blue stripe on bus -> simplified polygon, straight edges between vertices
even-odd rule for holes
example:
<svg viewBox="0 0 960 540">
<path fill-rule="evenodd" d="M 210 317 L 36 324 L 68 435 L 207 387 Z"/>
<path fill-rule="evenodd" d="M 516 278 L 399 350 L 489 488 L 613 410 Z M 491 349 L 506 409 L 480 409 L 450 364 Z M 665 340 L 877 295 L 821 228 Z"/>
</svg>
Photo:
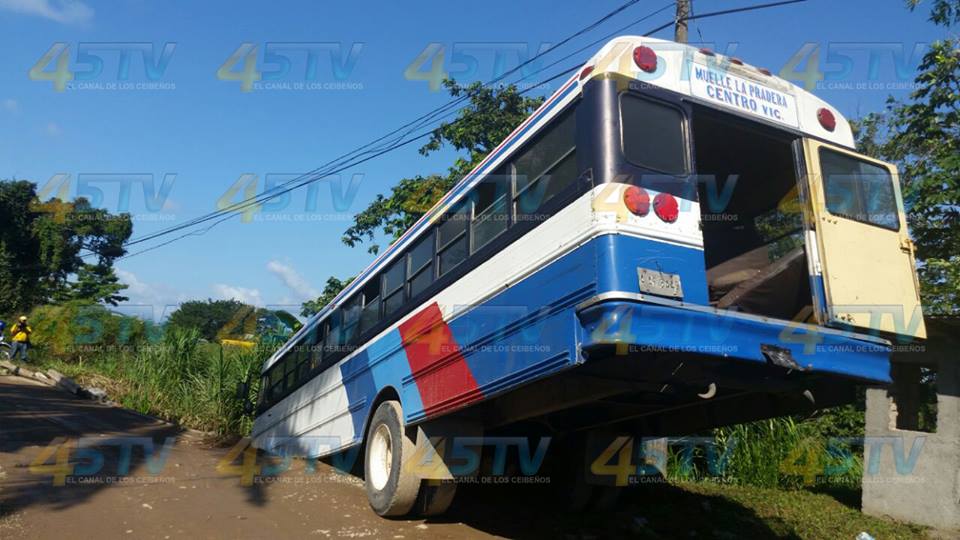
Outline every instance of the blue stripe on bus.
<svg viewBox="0 0 960 540">
<path fill-rule="evenodd" d="M 688 348 L 713 357 L 767 363 L 759 348 L 762 343 L 789 348 L 798 364 L 815 372 L 829 373 L 889 383 L 888 350 L 848 336 L 820 333 L 814 344 L 802 330 L 794 330 L 785 322 L 736 318 L 714 313 L 636 302 L 613 301 L 591 306 L 578 316 L 576 306 L 589 297 L 607 291 L 637 292 L 637 261 L 658 263 L 664 271 L 682 275 L 686 303 L 701 299 L 699 288 L 705 289 L 701 251 L 623 235 L 604 235 L 588 242 L 489 299 L 470 307 L 447 323 L 478 386 L 471 395 L 456 396 L 448 410 L 474 403 L 479 395 L 485 399 L 580 363 L 578 345 L 585 347 L 609 342 L 610 322 L 627 320 L 626 334 L 619 335 L 616 341 L 645 345 Z M 399 390 L 407 422 L 417 422 L 428 418 L 397 331 L 393 329 L 341 367 L 357 438 L 362 437 L 365 421 L 378 391 L 389 385 Z M 651 260 L 649 253 L 660 254 Z"/>
<path fill-rule="evenodd" d="M 373 378 L 376 383 L 378 391 L 389 386 L 393 387 L 398 393 L 405 408 L 409 407 L 413 410 L 419 410 L 423 408 L 422 402 L 419 394 L 414 387 L 414 392 L 404 392 L 401 382 L 411 376 L 410 364 L 405 351 L 401 343 L 401 335 L 398 329 L 393 329 L 370 347 L 371 353 Z"/>
<path fill-rule="evenodd" d="M 402 393 L 401 381 L 410 376 L 410 366 L 400 339 L 400 331 L 393 329 L 373 342 L 365 349 L 349 360 L 341 364 L 340 369 L 348 400 L 355 438 L 360 441 L 364 434 L 366 420 L 376 397 L 384 388 L 393 387 L 399 394 L 405 409 L 420 411 L 423 408 L 418 391 Z"/>
<path fill-rule="evenodd" d="M 377 393 L 378 389 L 371 370 L 369 360 L 369 352 L 372 346 L 365 349 L 339 366 L 344 387 L 347 396 L 349 412 L 353 427 L 353 441 L 361 441 L 364 435 L 365 421 L 368 412 Z"/>
<path fill-rule="evenodd" d="M 538 271 L 531 277 L 520 281 L 492 298 L 474 306 L 460 306 L 468 311 L 450 321 L 448 325 L 477 384 L 477 394 L 487 398 L 512 387 L 576 364 L 579 360 L 577 355 L 575 306 L 596 293 L 596 243 L 588 243 Z M 422 418 L 421 414 L 414 412 L 410 415 L 411 420 Z M 464 396 L 464 404 L 468 404 L 471 396 Z"/>
</svg>

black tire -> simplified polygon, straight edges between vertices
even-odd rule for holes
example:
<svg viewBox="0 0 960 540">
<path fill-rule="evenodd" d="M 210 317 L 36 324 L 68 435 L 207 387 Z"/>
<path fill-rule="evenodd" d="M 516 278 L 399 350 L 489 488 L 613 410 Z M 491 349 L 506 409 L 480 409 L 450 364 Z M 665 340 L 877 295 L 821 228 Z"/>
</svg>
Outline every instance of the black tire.
<svg viewBox="0 0 960 540">
<path fill-rule="evenodd" d="M 8 343 L 2 342 L 0 345 L 0 360 L 8 360 L 12 357 L 10 355 L 11 347 Z"/>
<path fill-rule="evenodd" d="M 365 486 L 370 506 L 379 516 L 392 517 L 407 515 L 413 508 L 420 490 L 421 479 L 410 466 L 405 466 L 414 455 L 416 444 L 407 434 L 404 428 L 402 409 L 398 401 L 386 401 L 379 406 L 372 417 L 366 436 L 364 468 Z"/>
<path fill-rule="evenodd" d="M 435 484 L 429 481 L 424 481 L 421 487 L 416 506 L 420 515 L 425 516 L 436 516 L 444 514 L 450 507 L 456 495 L 457 484 L 451 481 Z"/>
</svg>

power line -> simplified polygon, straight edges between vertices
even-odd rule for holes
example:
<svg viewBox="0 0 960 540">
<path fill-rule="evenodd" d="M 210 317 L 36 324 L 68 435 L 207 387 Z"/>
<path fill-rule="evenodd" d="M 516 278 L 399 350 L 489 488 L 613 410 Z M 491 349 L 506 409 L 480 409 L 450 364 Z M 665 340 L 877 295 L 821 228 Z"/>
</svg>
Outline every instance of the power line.
<svg viewBox="0 0 960 540">
<path fill-rule="evenodd" d="M 229 213 L 202 230 L 189 232 L 166 241 L 133 253 L 127 254 L 116 259 L 118 261 L 146 253 L 188 237 L 204 235 L 217 225 L 230 219 L 242 215 L 239 211 Z M 340 168 L 327 174 L 335 174 L 351 167 L 373 159 L 400 147 L 405 146 L 430 135 L 433 130 L 431 129 L 414 137 L 383 150 L 373 155 L 345 164 Z M 545 84 L 561 77 L 577 69 L 579 64 L 568 68 L 541 82 L 538 84 Z M 277 196 L 302 187 L 303 183 L 288 187 L 275 195 Z M 533 88 L 519 93 L 524 94 Z"/>
<path fill-rule="evenodd" d="M 130 241 L 124 247 L 134 245 L 215 219 L 225 214 L 229 214 L 228 218 L 249 207 L 263 203 L 289 192 L 385 154 L 428 136 L 434 132 L 433 128 L 404 141 L 403 138 L 413 131 L 446 111 L 442 118 L 454 113 L 447 111 L 453 106 L 469 98 L 468 93 L 447 103 L 390 132 L 311 171 L 262 193 L 179 225 Z M 638 1 L 632 0 L 588 26 L 484 85 L 494 84 L 563 44 L 597 26 Z M 782 1 L 717 11 L 688 16 L 686 20 L 701 19 L 804 2 L 807 0 L 787 0 Z M 674 4 L 671 3 L 613 32 L 514 82 L 516 84 L 543 71 L 597 43 L 661 12 Z M 117 259 L 121 260 L 153 250 L 189 236 L 202 235 L 226 219 L 221 219 L 201 232 L 184 234 L 171 240 Z M 552 81 L 580 67 L 582 62 L 563 70 L 555 75 L 518 93 L 522 95 Z M 404 129 L 408 130 L 384 148 L 383 144 L 374 150 L 368 148 Z M 672 21 L 643 34 L 647 37 L 676 23 Z M 333 169 L 323 170 L 326 166 Z"/>
<path fill-rule="evenodd" d="M 405 129 L 410 129 L 400 136 L 400 140 L 414 130 L 420 127 L 425 123 L 435 119 L 437 115 L 469 99 L 471 94 L 466 93 L 402 126 L 362 146 L 282 184 L 274 189 L 299 181 L 307 177 L 316 177 L 324 167 L 332 166 L 359 153 L 363 153 L 370 147 Z M 640 0 L 629 0 L 592 23 L 554 44 L 513 68 L 483 85 L 488 86 L 495 84 L 515 73 L 545 55 L 588 32 L 637 3 Z M 163 235 L 181 230 L 181 226 L 192 226 L 214 218 L 222 213 L 239 211 L 239 206 L 251 202 L 268 194 L 269 191 L 233 204 L 229 206 L 188 221 L 188 222 L 129 241 L 126 245 L 135 245 Z M 328 172 L 313 180 L 318 180 L 333 173 Z M 377 152 L 376 148 L 368 152 Z"/>
</svg>

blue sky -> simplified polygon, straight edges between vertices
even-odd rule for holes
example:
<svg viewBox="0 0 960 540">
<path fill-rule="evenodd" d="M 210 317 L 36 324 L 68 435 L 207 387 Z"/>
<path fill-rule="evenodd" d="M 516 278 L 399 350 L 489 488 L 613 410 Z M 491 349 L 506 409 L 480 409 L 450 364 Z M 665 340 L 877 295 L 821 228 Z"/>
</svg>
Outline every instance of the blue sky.
<svg viewBox="0 0 960 540">
<path fill-rule="evenodd" d="M 216 209 L 219 202 L 240 200 L 252 184 L 258 193 L 267 181 L 283 182 L 448 101 L 444 93 L 431 90 L 426 75 L 409 76 L 420 54 L 444 49 L 442 68 L 464 81 L 487 80 L 620 5 L 622 1 L 577 2 L 496 0 L 484 2 L 254 2 L 127 0 L 0 0 L 0 123 L 0 178 L 28 179 L 73 195 L 100 189 L 102 207 L 135 215 L 134 238 Z M 353 214 L 402 177 L 445 170 L 453 155 L 448 150 L 426 158 L 411 146 L 343 173 L 338 182 L 319 183 L 309 206 L 305 190 L 295 192 L 284 205 L 224 223 L 202 234 L 118 263 L 118 273 L 129 286 L 130 312 L 160 318 L 166 305 L 193 298 L 236 298 L 262 305 L 295 307 L 320 290 L 328 275 L 352 276 L 373 258 L 362 248 L 349 248 L 339 241 Z M 819 44 L 818 68 L 829 75 L 814 91 L 851 118 L 882 108 L 887 95 L 904 96 L 920 56 L 914 49 L 942 36 L 944 31 L 927 22 L 926 8 L 910 13 L 902 0 L 810 1 L 804 4 L 692 22 L 689 37 L 778 72 L 808 44 Z M 218 76 L 218 69 L 245 43 L 256 44 L 256 64 L 249 69 L 265 78 L 244 93 L 241 81 Z M 607 24 L 544 59 L 544 65 L 668 3 L 639 2 Z M 756 3 L 694 0 L 695 13 Z M 52 79 L 61 53 L 74 78 L 59 89 Z M 627 32 L 639 34 L 670 19 L 667 11 Z M 155 199 L 144 198 L 141 180 L 152 178 Z M 277 52 L 290 60 L 286 73 L 275 59 Z M 123 178 L 130 182 L 129 198 L 121 195 Z M 431 69 L 433 56 L 420 65 L 421 74 Z M 334 203 L 332 189 L 348 195 Z M 46 53 L 53 52 L 50 63 L 38 65 Z M 242 54 L 233 77 L 245 66 Z M 160 189 L 166 179 L 169 190 L 164 198 Z M 153 69 L 144 68 L 145 51 Z M 315 70 L 307 74 L 310 56 Z M 575 57 L 584 61 L 592 50 Z"/>
</svg>

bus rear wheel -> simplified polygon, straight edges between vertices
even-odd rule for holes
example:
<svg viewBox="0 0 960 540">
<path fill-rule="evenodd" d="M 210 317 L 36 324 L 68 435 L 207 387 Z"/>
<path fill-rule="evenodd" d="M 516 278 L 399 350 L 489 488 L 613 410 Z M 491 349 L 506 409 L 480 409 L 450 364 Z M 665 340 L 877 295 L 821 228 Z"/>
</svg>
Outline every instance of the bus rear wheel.
<svg viewBox="0 0 960 540">
<path fill-rule="evenodd" d="M 405 466 L 413 457 L 415 450 L 415 441 L 408 436 L 404 427 L 402 409 L 398 401 L 384 401 L 376 410 L 369 425 L 366 438 L 365 465 L 365 485 L 369 503 L 372 508 L 378 515 L 386 517 L 407 515 L 416 503 L 420 488 L 421 480 L 412 467 Z"/>
</svg>

